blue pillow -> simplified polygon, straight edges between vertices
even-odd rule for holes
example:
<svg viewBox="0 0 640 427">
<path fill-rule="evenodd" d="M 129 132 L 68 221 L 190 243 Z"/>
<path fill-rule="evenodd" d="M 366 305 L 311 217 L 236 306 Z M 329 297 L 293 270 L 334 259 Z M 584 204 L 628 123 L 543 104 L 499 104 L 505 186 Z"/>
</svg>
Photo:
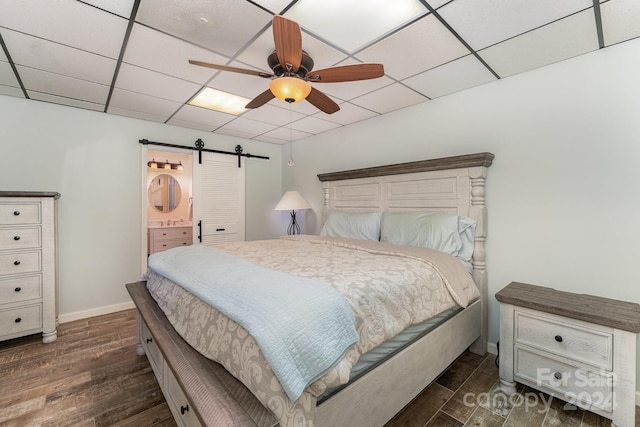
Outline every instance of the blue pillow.
<svg viewBox="0 0 640 427">
<path fill-rule="evenodd" d="M 456 257 L 465 262 L 470 262 L 473 252 L 476 221 L 464 216 L 444 213 L 395 213 L 385 212 L 382 217 L 380 241 L 400 245 L 424 247 L 444 252 Z"/>
<path fill-rule="evenodd" d="M 321 236 L 336 237 L 352 238 L 364 240 L 373 240 L 378 241 L 380 238 L 380 225 L 382 214 L 379 212 L 361 213 L 357 212 L 331 211 L 320 233 Z"/>
</svg>

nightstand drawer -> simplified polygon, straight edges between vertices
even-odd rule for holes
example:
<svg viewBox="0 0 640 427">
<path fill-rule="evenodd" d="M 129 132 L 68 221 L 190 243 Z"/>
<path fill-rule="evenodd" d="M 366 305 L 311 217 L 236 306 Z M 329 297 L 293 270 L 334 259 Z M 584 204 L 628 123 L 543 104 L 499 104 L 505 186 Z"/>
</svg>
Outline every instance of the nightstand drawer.
<svg viewBox="0 0 640 427">
<path fill-rule="evenodd" d="M 567 361 L 557 360 L 550 355 L 521 347 L 516 345 L 514 349 L 514 375 L 517 380 L 548 391 L 557 393 L 563 400 L 586 409 L 593 407 L 612 412 L 613 406 L 613 389 L 614 379 L 612 373 L 603 370 L 599 371 L 574 366 Z"/>
<path fill-rule="evenodd" d="M 547 352 L 600 368 L 611 370 L 613 353 L 613 330 L 610 328 L 592 324 L 547 313 L 518 308 L 514 311 L 514 343 L 523 344 L 540 349 Z"/>
</svg>

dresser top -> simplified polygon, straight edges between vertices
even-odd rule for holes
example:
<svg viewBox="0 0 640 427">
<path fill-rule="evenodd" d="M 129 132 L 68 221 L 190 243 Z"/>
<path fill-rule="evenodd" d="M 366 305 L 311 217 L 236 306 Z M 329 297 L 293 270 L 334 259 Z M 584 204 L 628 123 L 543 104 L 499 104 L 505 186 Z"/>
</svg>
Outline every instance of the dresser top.
<svg viewBox="0 0 640 427">
<path fill-rule="evenodd" d="M 57 200 L 60 196 L 60 193 L 54 192 L 50 192 L 28 191 L 0 191 L 0 197 L 52 197 Z"/>
<path fill-rule="evenodd" d="M 500 302 L 545 312 L 636 333 L 640 333 L 640 304 L 583 294 L 579 294 L 555 290 L 551 288 L 515 282 L 512 282 L 495 295 L 496 299 Z"/>
</svg>

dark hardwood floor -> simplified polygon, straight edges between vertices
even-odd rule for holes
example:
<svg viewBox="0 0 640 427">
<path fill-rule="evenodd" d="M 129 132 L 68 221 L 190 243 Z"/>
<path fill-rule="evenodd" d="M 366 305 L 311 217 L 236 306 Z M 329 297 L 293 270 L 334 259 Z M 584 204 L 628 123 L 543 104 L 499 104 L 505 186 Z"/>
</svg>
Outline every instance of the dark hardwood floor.
<svg viewBox="0 0 640 427">
<path fill-rule="evenodd" d="M 135 355 L 135 311 L 129 310 L 112 314 L 61 324 L 58 330 L 58 340 L 49 344 L 43 344 L 39 335 L 0 342 L 0 426 L 176 426 L 146 357 Z M 564 402 L 527 388 L 520 388 L 520 398 L 504 401 L 491 392 L 499 376 L 494 355 L 480 356 L 465 352 L 444 374 L 428 387 L 389 423 L 386 427 L 448 427 L 474 426 L 483 427 L 540 427 L 563 426 L 588 427 L 610 427 L 610 421 L 589 412 L 565 407 Z"/>
</svg>

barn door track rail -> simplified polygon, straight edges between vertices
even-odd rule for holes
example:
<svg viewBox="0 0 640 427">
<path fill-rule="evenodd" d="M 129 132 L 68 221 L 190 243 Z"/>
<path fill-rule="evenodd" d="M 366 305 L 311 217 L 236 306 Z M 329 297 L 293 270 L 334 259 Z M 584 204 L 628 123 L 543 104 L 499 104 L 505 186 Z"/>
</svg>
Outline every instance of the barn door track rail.
<svg viewBox="0 0 640 427">
<path fill-rule="evenodd" d="M 202 152 L 207 152 L 237 156 L 238 158 L 238 167 L 241 168 L 241 157 L 267 159 L 270 157 L 266 156 L 255 155 L 248 153 L 244 153 L 241 145 L 237 145 L 235 148 L 235 152 L 204 148 L 204 142 L 200 138 L 195 141 L 195 149 L 198 150 L 198 161 L 200 165 L 202 162 Z M 150 141 L 146 139 L 140 139 L 139 142 L 144 145 L 153 145 L 167 147 L 186 149 L 192 149 L 192 147 L 174 144 Z"/>
</svg>

